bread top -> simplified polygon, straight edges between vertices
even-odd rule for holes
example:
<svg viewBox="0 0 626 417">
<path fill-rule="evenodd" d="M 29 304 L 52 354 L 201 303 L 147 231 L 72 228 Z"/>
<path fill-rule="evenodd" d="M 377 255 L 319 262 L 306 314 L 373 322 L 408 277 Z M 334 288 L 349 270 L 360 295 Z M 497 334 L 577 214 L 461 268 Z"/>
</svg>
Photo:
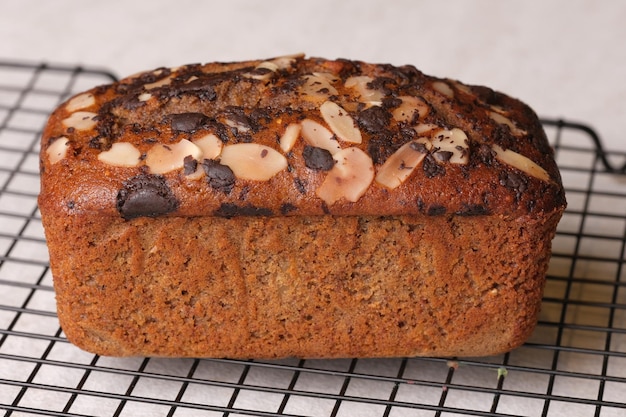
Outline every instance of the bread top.
<svg viewBox="0 0 626 417">
<path fill-rule="evenodd" d="M 334 215 L 490 215 L 513 216 L 562 210 L 566 202 L 560 176 L 541 124 L 533 111 L 521 102 L 485 87 L 471 86 L 452 80 L 427 76 L 413 67 L 315 58 L 298 55 L 246 62 L 199 64 L 156 69 L 78 94 L 59 106 L 50 117 L 41 142 L 42 187 L 39 201 L 41 210 L 76 214 L 93 213 L 130 219 L 143 216 Z"/>
</svg>

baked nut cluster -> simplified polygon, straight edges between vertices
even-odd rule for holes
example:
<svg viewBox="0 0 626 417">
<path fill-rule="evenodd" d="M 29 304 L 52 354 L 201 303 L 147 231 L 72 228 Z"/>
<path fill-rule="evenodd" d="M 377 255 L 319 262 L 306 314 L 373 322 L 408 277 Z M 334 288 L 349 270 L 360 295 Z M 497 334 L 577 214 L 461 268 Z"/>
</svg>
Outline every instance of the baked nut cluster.
<svg viewBox="0 0 626 417">
<path fill-rule="evenodd" d="M 523 138 L 528 134 L 509 117 L 508 110 L 498 105 L 481 102 L 472 88 L 456 81 L 429 78 L 417 86 L 401 78 L 411 76 L 397 70 L 397 78 L 361 70 L 359 63 L 343 60 L 334 61 L 306 60 L 300 54 L 258 62 L 234 64 L 226 70 L 198 65 L 146 72 L 124 79 L 114 87 L 104 86 L 71 98 L 61 111 L 64 132 L 49 142 L 46 152 L 50 164 L 57 164 L 69 156 L 71 148 L 76 155 L 78 138 L 89 141 L 89 149 L 97 151 L 97 162 L 105 167 L 140 169 L 143 174 L 162 176 L 179 171 L 189 181 L 206 181 L 211 187 L 229 192 L 238 180 L 261 182 L 268 181 L 278 174 L 291 169 L 294 146 L 303 141 L 301 156 L 307 169 L 324 173 L 324 179 L 315 190 L 315 195 L 329 207 L 341 200 L 356 202 L 372 187 L 382 187 L 390 191 L 399 188 L 420 167 L 432 177 L 448 164 L 466 166 L 473 151 L 478 150 L 528 176 L 550 183 L 550 174 L 531 158 L 493 141 L 468 137 L 463 128 L 451 124 L 434 111 L 433 101 L 454 101 L 459 94 L 480 104 L 497 132 L 506 131 L 509 138 Z M 380 132 L 391 131 L 390 126 L 403 138 L 381 152 L 375 141 Z M 129 112 L 140 113 L 139 120 L 129 120 Z M 275 140 L 268 142 L 266 130 L 274 132 Z"/>
</svg>

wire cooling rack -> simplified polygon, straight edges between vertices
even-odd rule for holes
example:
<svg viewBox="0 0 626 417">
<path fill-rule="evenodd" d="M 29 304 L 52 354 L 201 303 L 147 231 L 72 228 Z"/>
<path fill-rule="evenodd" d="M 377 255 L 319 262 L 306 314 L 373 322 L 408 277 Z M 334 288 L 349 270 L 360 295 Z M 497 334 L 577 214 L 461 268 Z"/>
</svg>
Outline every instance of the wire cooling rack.
<svg viewBox="0 0 626 417">
<path fill-rule="evenodd" d="M 78 350 L 66 341 L 58 323 L 44 237 L 36 202 L 38 191 L 38 141 L 48 113 L 67 96 L 116 78 L 105 71 L 0 62 L 0 409 L 8 416 L 351 416 L 592 416 L 605 417 L 626 416 L 626 275 L 623 268 L 626 236 L 626 177 L 622 174 L 626 153 L 603 152 L 596 134 L 587 126 L 561 121 L 544 121 L 565 181 L 569 206 L 558 228 L 539 325 L 528 343 L 511 353 L 492 357 L 460 360 L 406 358 L 378 359 L 252 361 L 98 357 Z"/>
</svg>

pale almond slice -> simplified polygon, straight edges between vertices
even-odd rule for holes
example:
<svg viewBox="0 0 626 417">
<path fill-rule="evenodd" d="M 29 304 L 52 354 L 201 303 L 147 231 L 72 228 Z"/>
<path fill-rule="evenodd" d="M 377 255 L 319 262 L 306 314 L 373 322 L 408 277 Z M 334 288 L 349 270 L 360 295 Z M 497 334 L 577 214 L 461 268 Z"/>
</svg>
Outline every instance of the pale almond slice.
<svg viewBox="0 0 626 417">
<path fill-rule="evenodd" d="M 67 118 L 63 119 L 62 124 L 67 128 L 72 128 L 76 130 L 82 131 L 92 129 L 97 123 L 94 119 L 97 115 L 96 113 L 83 111 L 78 111 L 73 113 Z"/>
<path fill-rule="evenodd" d="M 302 58 L 306 55 L 302 53 L 297 54 L 282 56 L 273 59 L 269 61 L 275 64 L 276 64 L 279 69 L 286 69 L 294 65 L 297 60 Z"/>
<path fill-rule="evenodd" d="M 243 74 L 244 77 L 259 80 L 269 80 L 280 67 L 275 63 L 270 61 L 264 61 L 259 64 L 255 67 L 253 71 Z"/>
<path fill-rule="evenodd" d="M 253 143 L 239 143 L 225 146 L 222 151 L 220 163 L 229 167 L 233 172 L 237 178 L 258 181 L 267 181 L 275 175 L 287 168 L 288 163 L 286 158 L 282 154 L 270 147 L 264 145 Z"/>
<path fill-rule="evenodd" d="M 243 133 L 249 132 L 251 129 L 249 125 L 239 122 L 238 121 L 226 118 L 227 119 L 224 119 L 225 124 L 229 126 L 230 127 L 235 128 L 238 132 Z"/>
<path fill-rule="evenodd" d="M 320 111 L 324 120 L 328 125 L 332 131 L 341 140 L 352 143 L 362 143 L 362 136 L 360 131 L 357 127 L 353 118 L 349 115 L 347 111 L 337 104 L 330 101 L 325 101 L 320 107 Z"/>
<path fill-rule="evenodd" d="M 360 96 L 360 100 L 369 106 L 378 106 L 382 105 L 382 101 L 384 97 L 384 93 L 381 91 L 369 88 L 368 84 L 372 82 L 374 78 L 367 76 L 352 76 L 347 79 L 345 83 L 345 87 L 355 89 Z"/>
<path fill-rule="evenodd" d="M 328 150 L 332 154 L 339 152 L 341 148 L 333 133 L 321 124 L 309 119 L 306 119 L 301 122 L 301 133 L 306 142 L 313 146 Z"/>
<path fill-rule="evenodd" d="M 179 142 L 171 145 L 158 144 L 152 147 L 148 152 L 145 161 L 151 172 L 155 174 L 162 174 L 183 168 L 184 164 L 184 158 L 189 155 L 196 160 L 200 160 L 203 154 L 201 149 L 187 139 L 184 139 Z"/>
<path fill-rule="evenodd" d="M 432 85 L 433 89 L 447 97 L 451 99 L 455 98 L 454 97 L 454 92 L 450 86 L 446 82 L 442 81 L 436 81 L 432 83 Z"/>
<path fill-rule="evenodd" d="M 437 130 L 441 129 L 441 127 L 437 125 L 428 123 L 420 123 L 413 127 L 417 134 L 421 136 L 427 136 L 427 133 L 434 131 L 432 130 Z"/>
<path fill-rule="evenodd" d="M 304 94 L 305 98 L 320 99 L 325 99 L 330 96 L 338 94 L 338 92 L 332 84 L 334 79 L 331 74 L 319 73 L 315 73 L 303 76 L 304 84 L 299 87 L 299 91 Z"/>
<path fill-rule="evenodd" d="M 376 182 L 390 189 L 394 189 L 401 185 L 411 174 L 422 161 L 431 147 L 430 141 L 423 137 L 407 143 L 402 146 L 388 158 L 378 171 L 375 178 Z"/>
<path fill-rule="evenodd" d="M 152 94 L 150 93 L 143 93 L 139 95 L 138 98 L 139 101 L 144 102 L 149 100 L 152 98 Z"/>
<path fill-rule="evenodd" d="M 503 148 L 496 144 L 495 143 L 492 147 L 496 154 L 496 158 L 502 162 L 520 170 L 525 173 L 546 182 L 550 182 L 550 177 L 547 171 L 526 157 L 509 149 L 504 150 Z"/>
<path fill-rule="evenodd" d="M 170 75 L 152 83 L 145 84 L 144 87 L 147 91 L 148 90 L 156 88 L 170 84 L 173 78 L 173 74 Z"/>
<path fill-rule="evenodd" d="M 89 93 L 84 93 L 73 97 L 67 104 L 65 109 L 69 112 L 73 112 L 90 107 L 95 104 L 95 98 L 93 94 Z"/>
<path fill-rule="evenodd" d="M 216 159 L 220 154 L 222 150 L 223 146 L 223 142 L 214 134 L 210 133 L 203 136 L 199 138 L 192 140 L 193 144 L 199 147 L 202 152 L 202 156 L 201 159 Z"/>
<path fill-rule="evenodd" d="M 458 128 L 454 128 L 450 130 L 441 130 L 436 132 L 432 140 L 433 147 L 438 149 L 434 153 L 435 159 L 439 161 L 465 165 L 469 160 L 469 151 L 468 138 L 464 131 Z"/>
<path fill-rule="evenodd" d="M 410 122 L 414 120 L 417 112 L 417 119 L 422 119 L 429 113 L 429 108 L 422 98 L 410 96 L 400 96 L 399 98 L 402 102 L 402 104 L 393 110 L 392 113 L 394 119 L 399 122 Z"/>
<path fill-rule="evenodd" d="M 286 128 L 282 136 L 280 137 L 279 142 L 280 148 L 286 153 L 292 149 L 296 142 L 300 134 L 302 128 L 301 124 L 297 123 L 290 123 Z"/>
<path fill-rule="evenodd" d="M 516 136 L 524 136 L 527 132 L 517 127 L 514 122 L 507 117 L 500 113 L 495 111 L 489 113 L 490 118 L 499 124 L 508 126 L 512 134 Z"/>
<path fill-rule="evenodd" d="M 367 190 L 374 178 L 374 166 L 371 158 L 363 151 L 355 147 L 350 147 L 337 152 L 333 157 L 336 162 L 332 169 L 329 171 L 323 183 L 316 191 L 317 196 L 330 205 L 343 198 L 351 202 L 356 202 Z"/>
<path fill-rule="evenodd" d="M 108 165 L 120 167 L 134 167 L 139 164 L 141 155 L 140 151 L 133 145 L 127 142 L 115 142 L 109 150 L 99 153 L 97 159 Z"/>
<path fill-rule="evenodd" d="M 59 137 L 50 144 L 46 150 L 46 152 L 48 159 L 51 164 L 54 164 L 65 158 L 69 147 L 69 139 L 66 137 Z"/>
</svg>

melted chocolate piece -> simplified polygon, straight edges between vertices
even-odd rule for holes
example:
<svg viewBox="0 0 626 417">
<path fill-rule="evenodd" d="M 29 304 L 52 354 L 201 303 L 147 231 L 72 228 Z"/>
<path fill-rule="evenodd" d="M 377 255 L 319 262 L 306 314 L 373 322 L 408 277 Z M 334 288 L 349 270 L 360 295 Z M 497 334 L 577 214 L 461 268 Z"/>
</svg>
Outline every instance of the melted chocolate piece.
<svg viewBox="0 0 626 417">
<path fill-rule="evenodd" d="M 183 162 L 184 166 L 184 175 L 190 175 L 196 171 L 198 163 L 199 162 L 190 155 L 189 155 L 184 158 Z"/>
<path fill-rule="evenodd" d="M 449 151 L 438 151 L 433 155 L 440 161 L 441 161 L 445 162 L 450 160 L 453 155 L 453 152 Z"/>
<path fill-rule="evenodd" d="M 360 112 L 357 117 L 358 126 L 369 133 L 376 133 L 385 130 L 389 124 L 391 119 L 391 113 L 385 109 L 379 106 L 373 106 Z"/>
<path fill-rule="evenodd" d="M 220 163 L 214 160 L 205 159 L 202 164 L 202 165 L 207 177 L 207 181 L 210 186 L 215 189 L 220 190 L 227 194 L 231 192 L 235 182 L 235 176 L 232 170 L 228 166 L 220 164 Z"/>
<path fill-rule="evenodd" d="M 128 220 L 139 217 L 156 217 L 167 214 L 176 210 L 180 204 L 168 186 L 164 178 L 160 175 L 140 174 L 123 183 L 123 187 L 118 193 L 117 198 L 116 207 L 121 216 L 126 220 Z"/>
<path fill-rule="evenodd" d="M 437 163 L 434 159 L 432 155 L 427 155 L 423 161 L 423 169 L 425 173 L 428 178 L 433 178 L 437 176 L 444 175 L 445 173 L 445 168 L 441 165 Z"/>
<path fill-rule="evenodd" d="M 170 121 L 172 129 L 175 131 L 183 132 L 192 133 L 204 126 L 209 120 L 207 116 L 201 113 L 182 113 L 169 115 L 168 117 Z"/>
<path fill-rule="evenodd" d="M 306 166 L 311 169 L 316 170 L 329 171 L 334 165 L 336 161 L 333 158 L 331 153 L 327 150 L 322 148 L 306 145 L 303 151 L 303 156 Z"/>
</svg>

